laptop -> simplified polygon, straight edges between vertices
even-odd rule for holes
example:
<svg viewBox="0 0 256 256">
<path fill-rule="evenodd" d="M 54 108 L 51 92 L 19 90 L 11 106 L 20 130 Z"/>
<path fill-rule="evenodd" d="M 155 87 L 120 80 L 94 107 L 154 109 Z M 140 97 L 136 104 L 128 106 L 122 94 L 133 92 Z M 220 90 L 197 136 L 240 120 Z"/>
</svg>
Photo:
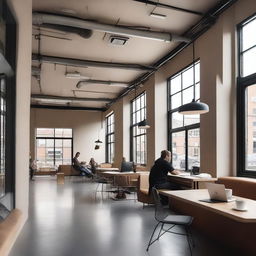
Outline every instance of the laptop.
<svg viewBox="0 0 256 256">
<path fill-rule="evenodd" d="M 122 162 L 121 167 L 120 173 L 121 172 L 132 172 L 133 171 L 134 163 L 132 162 Z"/>
<path fill-rule="evenodd" d="M 210 199 L 202 199 L 198 201 L 213 203 L 222 202 L 231 202 L 237 200 L 233 197 L 229 198 L 228 199 L 225 190 L 225 185 L 221 184 L 209 183 L 205 183 L 209 193 Z"/>
</svg>

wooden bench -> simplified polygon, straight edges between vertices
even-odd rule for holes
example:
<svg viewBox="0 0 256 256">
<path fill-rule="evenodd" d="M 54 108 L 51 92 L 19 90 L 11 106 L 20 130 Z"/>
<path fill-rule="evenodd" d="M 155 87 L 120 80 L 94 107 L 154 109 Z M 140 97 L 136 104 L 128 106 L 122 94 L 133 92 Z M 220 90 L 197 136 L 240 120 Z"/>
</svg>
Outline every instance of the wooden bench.
<svg viewBox="0 0 256 256">
<path fill-rule="evenodd" d="M 209 236 L 213 239 L 218 241 L 235 249 L 239 253 L 243 252 L 243 255 L 256 255 L 256 244 L 252 238 L 254 237 L 256 228 L 256 223 L 244 223 L 228 218 L 225 216 L 208 210 L 198 206 L 186 203 L 183 201 L 178 199 L 172 198 L 170 204 L 171 209 L 181 214 L 190 215 L 194 217 L 193 226 L 200 231 L 205 234 Z M 220 177 L 217 182 L 218 183 L 224 184 L 226 188 L 231 188 L 233 191 L 233 195 L 239 196 L 255 200 L 256 183 L 255 179 L 235 177 Z"/>
<path fill-rule="evenodd" d="M 80 171 L 78 171 L 71 165 L 59 165 L 58 170 L 57 174 L 58 173 L 64 173 L 65 176 L 80 175 Z"/>
<path fill-rule="evenodd" d="M 22 221 L 22 213 L 19 209 L 15 209 L 11 211 L 11 212 L 4 221 L 0 222 L 0 255 L 3 256 L 7 256 L 11 249 L 13 244 L 15 241 L 18 233 L 21 227 Z"/>
</svg>

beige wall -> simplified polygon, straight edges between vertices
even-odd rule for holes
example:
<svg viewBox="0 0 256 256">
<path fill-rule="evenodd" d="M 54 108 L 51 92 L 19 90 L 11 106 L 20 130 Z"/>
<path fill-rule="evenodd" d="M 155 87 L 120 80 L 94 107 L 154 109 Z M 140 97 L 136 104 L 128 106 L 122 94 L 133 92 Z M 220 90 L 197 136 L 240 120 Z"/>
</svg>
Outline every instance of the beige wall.
<svg viewBox="0 0 256 256">
<path fill-rule="evenodd" d="M 105 126 L 103 122 L 101 124 L 102 114 L 103 113 L 96 111 L 64 110 L 40 109 L 35 109 L 31 108 L 31 134 L 30 147 L 34 157 L 35 141 L 35 128 L 73 128 L 73 152 L 81 152 L 80 159 L 88 163 L 91 157 L 94 157 L 97 163 L 105 162 Z M 95 144 L 94 142 L 99 138 L 103 143 L 98 150 L 94 150 Z"/>
<path fill-rule="evenodd" d="M 209 106 L 210 112 L 201 116 L 200 146 L 201 166 L 201 171 L 210 173 L 214 176 L 236 175 L 236 96 L 237 56 L 236 25 L 249 16 L 256 12 L 255 0 L 239 1 L 221 15 L 219 19 L 215 25 L 198 39 L 195 43 L 196 58 L 200 58 L 200 85 L 201 102 L 206 102 Z M 188 65 L 192 63 L 192 47 L 190 46 L 179 54 L 172 60 L 168 62 L 153 75 L 138 91 L 142 90 L 146 90 L 147 96 L 147 119 L 152 127 L 147 131 L 148 155 L 148 159 L 147 168 L 151 166 L 155 158 L 159 157 L 159 152 L 163 149 L 167 148 L 167 99 L 166 95 L 167 89 L 166 84 L 167 78 L 181 70 Z M 134 98 L 134 92 L 123 99 L 121 105 L 126 112 L 124 116 L 115 116 L 123 121 L 123 138 L 124 144 L 123 152 L 129 152 L 129 144 L 125 142 L 129 139 L 129 133 L 126 129 L 130 126 L 129 117 L 127 110 L 131 99 Z M 115 103 L 111 109 L 115 109 Z M 121 153 L 116 150 L 116 154 Z"/>
<path fill-rule="evenodd" d="M 19 208 L 23 212 L 24 222 L 28 215 L 28 194 L 29 190 L 28 183 L 29 179 L 28 175 L 29 147 L 29 129 L 30 107 L 31 72 L 31 53 L 32 15 L 32 1 L 30 0 L 21 1 L 15 0 L 10 0 L 8 1 L 15 16 L 17 24 L 17 61 L 16 84 L 16 179 L 15 198 L 16 208 Z"/>
</svg>

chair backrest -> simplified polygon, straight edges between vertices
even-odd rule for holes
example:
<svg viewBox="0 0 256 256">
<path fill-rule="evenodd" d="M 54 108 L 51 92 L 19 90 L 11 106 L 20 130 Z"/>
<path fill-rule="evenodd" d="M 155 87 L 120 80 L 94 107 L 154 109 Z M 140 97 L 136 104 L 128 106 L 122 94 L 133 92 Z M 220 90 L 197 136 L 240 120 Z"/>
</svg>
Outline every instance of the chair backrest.
<svg viewBox="0 0 256 256">
<path fill-rule="evenodd" d="M 139 184 L 139 188 L 142 189 L 149 189 L 149 174 L 145 173 L 146 174 L 140 174 Z"/>
<path fill-rule="evenodd" d="M 132 162 L 122 162 L 121 167 L 120 173 L 121 172 L 132 172 L 133 170 L 134 163 Z"/>
<path fill-rule="evenodd" d="M 157 221 L 161 221 L 168 215 L 168 211 L 166 211 L 166 210 L 163 206 L 161 202 L 159 194 L 156 188 L 153 187 L 152 190 L 152 192 L 155 204 L 155 218 Z"/>
</svg>

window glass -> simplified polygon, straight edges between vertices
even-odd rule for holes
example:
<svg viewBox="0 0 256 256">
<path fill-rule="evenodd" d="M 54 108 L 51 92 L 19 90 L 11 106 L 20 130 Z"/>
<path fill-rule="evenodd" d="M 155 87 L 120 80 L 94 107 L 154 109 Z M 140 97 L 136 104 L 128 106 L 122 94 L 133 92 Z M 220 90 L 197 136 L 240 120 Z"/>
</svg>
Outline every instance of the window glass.
<svg viewBox="0 0 256 256">
<path fill-rule="evenodd" d="M 37 167 L 39 171 L 41 167 L 42 168 L 53 168 L 57 169 L 59 165 L 68 164 L 72 164 L 72 129 L 68 128 L 61 129 L 59 128 L 36 128 L 36 153 Z"/>
<path fill-rule="evenodd" d="M 256 139 L 254 135 L 256 134 L 256 115 L 254 114 L 254 110 L 256 107 L 256 101 L 254 101 L 254 97 L 256 97 L 256 84 L 249 86 L 246 91 L 248 101 L 246 107 L 245 112 L 247 113 L 246 116 L 246 141 L 245 139 L 246 145 L 246 154 L 245 169 L 248 170 L 252 171 L 256 171 Z"/>
<path fill-rule="evenodd" d="M 254 17 L 254 20 L 250 21 L 250 22 L 243 26 L 242 31 L 243 35 L 242 40 L 242 50 L 244 51 L 256 45 L 256 38 L 255 34 L 256 28 L 256 20 Z"/>
<path fill-rule="evenodd" d="M 181 132 L 172 133 L 172 162 L 174 169 L 181 169 L 185 170 L 186 166 L 185 157 L 185 131 L 181 131 Z"/>
<path fill-rule="evenodd" d="M 132 161 L 133 161 L 137 164 L 146 164 L 146 130 L 144 129 L 139 129 L 137 125 L 141 121 L 145 120 L 146 118 L 146 95 L 147 94 L 143 93 L 139 95 L 133 100 L 131 104 L 132 108 L 132 116 L 136 115 L 135 116 L 135 118 L 132 118 L 131 123 L 131 127 L 130 132 L 131 130 L 132 150 L 132 157 L 131 155 Z"/>
<path fill-rule="evenodd" d="M 188 169 L 192 169 L 193 166 L 195 166 L 199 167 L 200 163 L 200 129 L 193 129 L 188 131 Z"/>
<path fill-rule="evenodd" d="M 115 138 L 114 133 L 115 132 L 114 125 L 114 113 L 113 113 L 106 117 L 106 142 L 107 146 L 106 148 L 107 152 L 106 153 L 106 158 L 107 156 L 106 162 L 111 163 L 113 163 L 114 159 L 114 136 Z"/>
<path fill-rule="evenodd" d="M 181 169 L 185 170 L 186 168 L 191 169 L 195 165 L 200 166 L 200 115 L 183 115 L 178 113 L 178 107 L 184 104 L 190 103 L 193 100 L 194 96 L 196 100 L 200 100 L 200 63 L 199 61 L 195 63 L 195 70 L 193 70 L 193 64 L 181 71 L 172 78 L 170 78 L 169 86 L 170 86 L 169 90 L 171 94 L 169 97 L 170 104 L 169 105 L 168 113 L 170 148 L 173 154 L 172 161 L 174 168 Z M 196 84 L 194 85 L 194 73 L 195 77 Z M 172 90 L 176 93 L 172 95 Z M 195 89 L 195 96 L 194 95 L 194 87 Z M 180 86 L 177 85 L 180 83 Z"/>
<path fill-rule="evenodd" d="M 177 76 L 172 79 L 171 78 L 170 87 L 170 91 L 171 95 L 177 92 L 181 91 L 181 76 L 179 75 Z"/>
</svg>

